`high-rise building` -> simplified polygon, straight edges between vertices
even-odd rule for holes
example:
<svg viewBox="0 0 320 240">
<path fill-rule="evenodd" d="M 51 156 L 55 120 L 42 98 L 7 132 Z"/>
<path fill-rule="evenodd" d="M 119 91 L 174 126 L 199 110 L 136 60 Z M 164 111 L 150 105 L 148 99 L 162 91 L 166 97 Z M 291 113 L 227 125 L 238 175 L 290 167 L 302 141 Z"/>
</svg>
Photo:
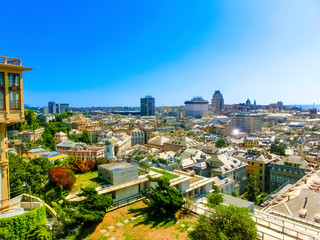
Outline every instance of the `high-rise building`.
<svg viewBox="0 0 320 240">
<path fill-rule="evenodd" d="M 48 103 L 48 107 L 49 113 L 57 113 L 57 110 L 56 112 L 57 108 L 56 103 L 51 101 Z"/>
<path fill-rule="evenodd" d="M 155 98 L 154 98 L 151 96 L 146 96 L 145 98 L 141 98 L 140 101 L 141 112 L 141 116 L 155 116 Z"/>
<path fill-rule="evenodd" d="M 61 113 L 69 112 L 69 104 L 63 103 L 61 104 L 60 105 L 60 109 Z"/>
<path fill-rule="evenodd" d="M 231 122 L 230 126 L 231 130 L 232 131 L 236 129 L 245 132 L 250 133 L 257 132 L 261 132 L 262 128 L 262 116 L 261 114 L 251 113 L 234 113 L 232 114 L 231 115 Z"/>
<path fill-rule="evenodd" d="M 208 104 L 209 102 L 205 100 L 201 97 L 194 97 L 194 98 L 188 101 L 185 101 L 185 116 L 198 117 L 206 116 L 208 112 Z"/>
<path fill-rule="evenodd" d="M 56 104 L 56 113 L 61 113 L 60 104 Z"/>
<path fill-rule="evenodd" d="M 10 193 L 9 174 L 8 147 L 6 137 L 6 129 L 8 124 L 11 124 L 24 121 L 24 114 L 23 83 L 23 76 L 21 72 L 31 70 L 33 69 L 28 67 L 23 67 L 21 59 L 0 56 L 0 127 L 0 144 L 1 148 L 0 161 L 0 178 L 1 182 L 0 187 L 0 211 L 9 209 L 10 205 Z"/>
<path fill-rule="evenodd" d="M 247 105 L 245 106 L 247 106 L 251 105 L 251 101 L 248 99 L 250 98 L 248 98 L 245 104 Z"/>
<path fill-rule="evenodd" d="M 224 107 L 224 101 L 223 96 L 220 92 L 219 90 L 216 90 L 214 94 L 213 93 L 212 102 L 212 109 L 213 111 L 218 113 L 221 112 L 221 111 Z"/>
<path fill-rule="evenodd" d="M 48 107 L 43 107 L 41 111 L 43 113 L 41 114 L 48 115 L 49 114 Z"/>
<path fill-rule="evenodd" d="M 282 101 L 278 101 L 277 103 L 277 107 L 279 110 L 283 110 L 283 102 Z"/>
</svg>

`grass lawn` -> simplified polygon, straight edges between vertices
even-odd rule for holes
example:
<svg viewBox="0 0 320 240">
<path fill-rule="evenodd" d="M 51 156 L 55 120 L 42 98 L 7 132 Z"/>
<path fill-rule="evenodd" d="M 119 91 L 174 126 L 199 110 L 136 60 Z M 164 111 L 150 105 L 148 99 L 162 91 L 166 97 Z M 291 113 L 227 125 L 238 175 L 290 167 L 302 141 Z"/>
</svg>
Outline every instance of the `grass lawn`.
<svg viewBox="0 0 320 240">
<path fill-rule="evenodd" d="M 164 218 L 152 218 L 147 215 L 147 206 L 142 202 L 138 202 L 133 204 L 117 209 L 106 214 L 102 222 L 98 225 L 93 233 L 85 239 L 88 240 L 106 240 L 113 237 L 118 240 L 168 240 L 177 239 L 185 240 L 189 239 L 188 232 L 195 228 L 195 223 L 197 219 L 196 215 L 190 214 L 186 215 L 179 211 L 176 216 Z"/>
<path fill-rule="evenodd" d="M 82 174 L 75 174 L 76 178 L 76 182 L 72 190 L 71 189 L 71 193 L 79 192 L 81 189 L 82 188 L 90 186 L 95 188 L 99 186 L 104 182 L 98 178 L 98 171 L 90 171 L 90 172 Z"/>
<path fill-rule="evenodd" d="M 158 173 L 165 174 L 161 177 L 168 178 L 170 180 L 178 177 L 179 176 L 170 173 L 164 170 L 154 169 L 156 168 L 150 168 L 150 170 Z"/>
</svg>

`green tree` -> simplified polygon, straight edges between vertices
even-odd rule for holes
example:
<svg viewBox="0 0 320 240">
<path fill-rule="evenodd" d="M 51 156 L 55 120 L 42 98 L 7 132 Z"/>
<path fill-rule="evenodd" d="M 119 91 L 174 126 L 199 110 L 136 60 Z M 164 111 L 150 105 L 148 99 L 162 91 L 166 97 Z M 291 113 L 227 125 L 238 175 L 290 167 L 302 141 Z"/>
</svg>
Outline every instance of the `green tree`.
<svg viewBox="0 0 320 240">
<path fill-rule="evenodd" d="M 38 119 L 34 111 L 25 109 L 25 123 L 21 125 L 20 129 L 23 130 L 33 130 L 39 128 L 40 126 Z"/>
<path fill-rule="evenodd" d="M 91 137 L 91 133 L 89 131 L 85 130 L 82 132 L 82 134 L 79 140 L 82 142 L 87 143 L 85 144 L 91 145 L 92 143 Z"/>
<path fill-rule="evenodd" d="M 183 196 L 177 189 L 170 186 L 170 181 L 166 178 L 153 178 L 148 175 L 149 180 L 153 182 L 157 183 L 156 187 L 151 189 L 151 192 L 141 191 L 146 198 L 142 201 L 149 206 L 149 213 L 153 216 L 164 216 L 173 215 L 181 208 L 184 203 Z"/>
<path fill-rule="evenodd" d="M 46 191 L 45 187 L 48 183 L 49 180 L 48 175 L 49 170 L 53 167 L 53 164 L 45 158 L 41 157 L 35 158 L 27 162 L 23 160 L 21 156 L 19 156 L 9 153 L 9 163 L 10 167 L 9 169 L 10 187 L 12 192 L 11 197 L 21 194 L 22 192 L 26 192 L 27 188 L 22 186 L 25 181 L 31 188 L 33 195 L 42 196 Z"/>
<path fill-rule="evenodd" d="M 230 194 L 234 197 L 239 197 L 239 194 L 234 191 Z"/>
<path fill-rule="evenodd" d="M 28 163 L 24 161 L 21 157 L 10 152 L 9 153 L 9 167 L 10 165 L 9 171 L 10 189 L 11 193 L 11 197 L 14 197 L 20 194 L 25 190 L 23 186 L 22 185 L 26 178 L 26 171 L 27 165 Z"/>
<path fill-rule="evenodd" d="M 220 138 L 216 141 L 215 146 L 219 148 L 226 147 L 227 147 L 227 143 L 225 139 L 221 138 Z"/>
<path fill-rule="evenodd" d="M 250 240 L 257 239 L 257 231 L 255 223 L 250 215 L 249 210 L 245 208 L 238 207 L 231 205 L 229 206 L 219 205 L 214 208 L 214 210 L 210 211 L 205 215 L 201 215 L 194 230 L 188 234 L 192 240 L 226 240 L 230 239 L 237 240 L 244 240 L 242 239 Z"/>
<path fill-rule="evenodd" d="M 68 201 L 65 198 L 61 204 L 54 203 L 54 208 L 58 214 L 58 218 L 63 224 L 63 228 L 58 234 L 57 239 L 63 238 L 68 235 L 77 235 L 81 232 L 81 228 L 85 227 L 86 228 L 91 225 L 97 223 L 101 221 L 105 215 L 107 210 L 113 205 L 113 201 L 110 196 L 105 195 L 101 195 L 92 187 L 83 188 L 80 194 L 77 195 L 80 197 L 84 197 L 84 199 L 80 201 Z"/>
<path fill-rule="evenodd" d="M 212 193 L 211 193 L 206 197 L 208 201 L 207 206 L 213 208 L 219 205 L 224 202 L 224 199 L 222 194 L 220 193 L 214 192 Z"/>
<path fill-rule="evenodd" d="M 38 226 L 27 233 L 26 239 L 29 240 L 49 240 L 51 236 L 50 232 L 48 228 L 48 226 L 44 225 L 38 225 Z"/>
<path fill-rule="evenodd" d="M 67 123 L 63 122 L 50 122 L 46 124 L 45 125 L 45 130 L 43 134 L 42 133 L 43 145 L 51 149 L 52 150 L 54 150 L 55 146 L 54 136 L 56 133 L 61 131 L 67 134 L 71 129 L 71 128 Z"/>
<path fill-rule="evenodd" d="M 71 134 L 68 136 L 68 140 L 70 140 L 74 142 L 80 142 L 80 136 L 79 135 L 74 133 L 75 134 Z"/>
<path fill-rule="evenodd" d="M 258 200 L 257 197 L 259 192 L 259 188 L 257 187 L 257 183 L 256 176 L 252 175 L 249 175 L 248 183 L 247 184 L 245 188 L 245 198 L 250 201 L 256 203 L 254 204 L 258 204 Z"/>
<path fill-rule="evenodd" d="M 150 168 L 149 164 L 145 161 L 141 161 L 139 164 L 139 167 L 143 169 L 144 169 L 145 172 L 148 172 L 149 167 Z"/>
<path fill-rule="evenodd" d="M 281 143 L 278 141 L 277 141 L 273 143 L 270 147 L 269 151 L 272 153 L 277 154 L 275 155 L 285 156 L 285 152 L 286 146 L 282 143 Z"/>
</svg>

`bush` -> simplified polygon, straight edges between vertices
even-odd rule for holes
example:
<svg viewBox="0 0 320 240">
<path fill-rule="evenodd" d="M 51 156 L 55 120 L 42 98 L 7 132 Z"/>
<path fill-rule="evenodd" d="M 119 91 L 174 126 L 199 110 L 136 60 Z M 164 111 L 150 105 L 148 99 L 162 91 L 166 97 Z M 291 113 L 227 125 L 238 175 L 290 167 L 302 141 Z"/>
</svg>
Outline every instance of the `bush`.
<svg viewBox="0 0 320 240">
<path fill-rule="evenodd" d="M 42 225 L 46 224 L 46 210 L 45 206 L 42 206 L 35 209 L 20 215 L 15 216 L 11 217 L 5 218 L 0 219 L 0 239 L 7 240 L 25 239 L 28 232 L 38 227 L 38 225 Z"/>
<path fill-rule="evenodd" d="M 212 192 L 214 193 L 211 193 L 206 197 L 208 201 L 207 206 L 213 208 L 218 205 L 219 205 L 224 202 L 224 199 L 222 194 L 217 192 Z"/>
<path fill-rule="evenodd" d="M 103 164 L 105 164 L 109 161 L 107 159 L 103 158 L 99 158 L 96 160 L 96 164 L 97 166 Z"/>
<path fill-rule="evenodd" d="M 75 159 L 71 159 L 69 163 L 69 168 L 73 170 L 77 173 L 86 173 L 90 171 L 90 169 L 86 163 L 86 162 L 80 159 L 76 160 Z"/>
<path fill-rule="evenodd" d="M 151 189 L 153 190 L 149 194 L 144 190 L 142 191 L 143 195 L 147 199 L 142 199 L 144 203 L 149 206 L 149 212 L 151 216 L 164 216 L 173 215 L 181 208 L 184 203 L 183 196 L 176 188 L 170 186 L 169 179 L 165 178 L 152 178 L 148 176 L 149 180 L 157 183 L 156 187 Z"/>
<path fill-rule="evenodd" d="M 196 226 L 195 230 L 189 233 L 190 238 L 193 240 L 199 240 L 197 239 L 206 240 L 228 240 L 226 239 L 240 240 L 244 239 L 249 240 L 253 240 L 257 239 L 257 230 L 254 222 L 248 210 L 248 209 L 231 205 L 229 206 L 219 205 L 214 208 L 214 211 L 209 211 L 207 215 L 202 215 L 199 219 Z"/>
<path fill-rule="evenodd" d="M 64 167 L 53 167 L 49 172 L 49 178 L 52 183 L 59 187 L 62 186 L 64 190 L 71 190 L 76 181 L 76 178 L 73 173 L 72 170 Z"/>
<path fill-rule="evenodd" d="M 85 162 L 87 166 L 88 166 L 90 170 L 96 170 L 97 169 L 97 165 L 96 161 L 92 160 L 88 160 Z"/>
</svg>

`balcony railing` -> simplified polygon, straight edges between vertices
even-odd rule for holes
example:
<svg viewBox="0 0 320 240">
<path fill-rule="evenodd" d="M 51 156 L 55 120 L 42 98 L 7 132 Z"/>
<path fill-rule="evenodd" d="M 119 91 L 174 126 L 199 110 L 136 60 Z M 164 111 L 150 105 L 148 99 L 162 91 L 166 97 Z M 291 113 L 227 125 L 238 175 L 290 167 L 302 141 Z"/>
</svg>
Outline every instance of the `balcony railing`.
<svg viewBox="0 0 320 240">
<path fill-rule="evenodd" d="M 22 60 L 17 58 L 6 57 L 4 56 L 0 56 L 0 64 L 13 65 L 18 66 L 22 66 Z"/>
</svg>

